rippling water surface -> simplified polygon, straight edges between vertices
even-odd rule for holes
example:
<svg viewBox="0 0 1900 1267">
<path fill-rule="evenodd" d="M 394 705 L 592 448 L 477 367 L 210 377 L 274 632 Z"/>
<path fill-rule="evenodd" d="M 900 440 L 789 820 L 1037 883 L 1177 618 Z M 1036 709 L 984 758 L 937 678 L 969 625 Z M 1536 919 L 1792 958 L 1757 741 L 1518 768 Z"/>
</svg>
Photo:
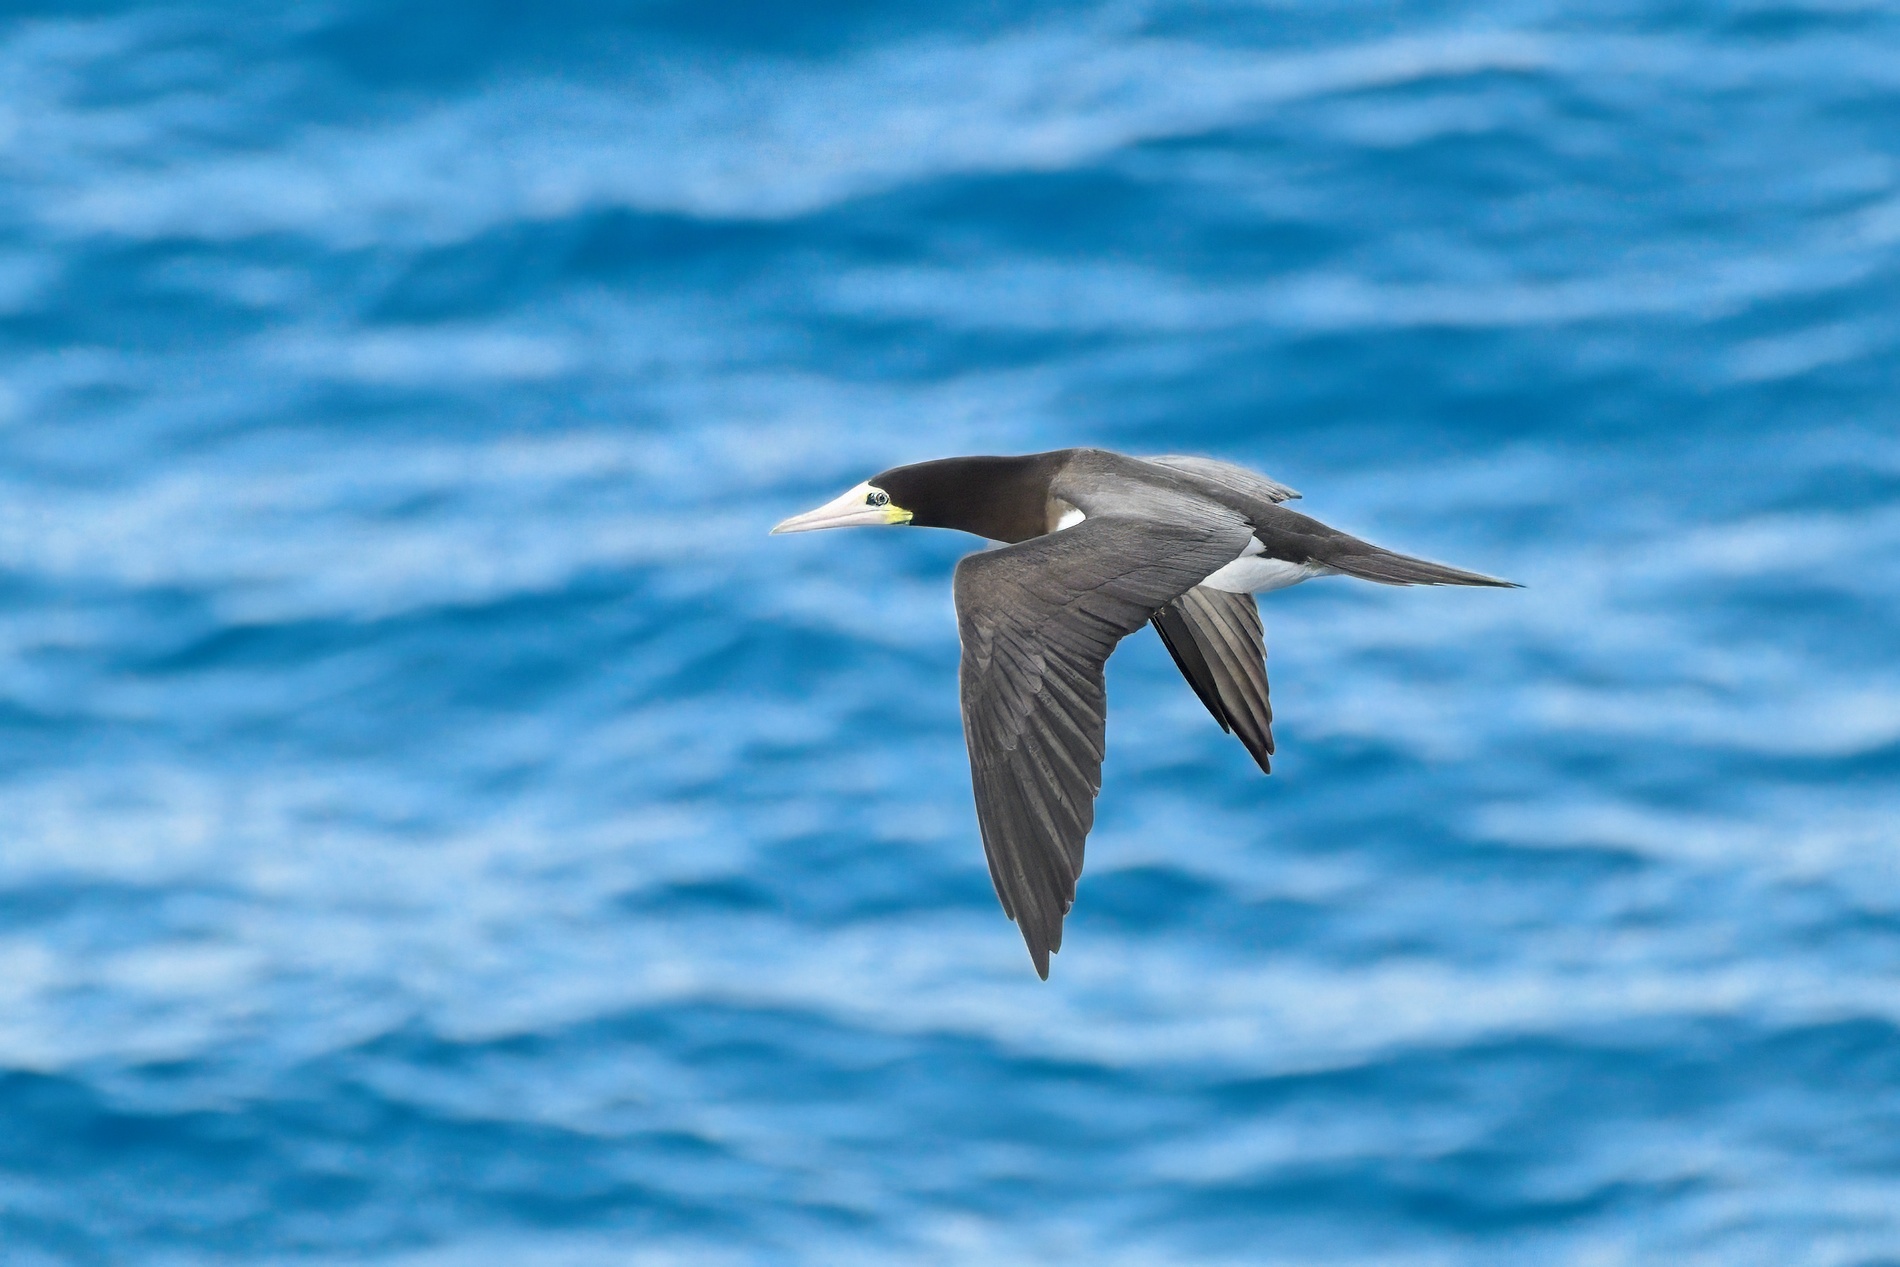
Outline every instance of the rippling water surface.
<svg viewBox="0 0 1900 1267">
<path fill-rule="evenodd" d="M 336 2 L 276 6 L 8 5 L 0 37 L 0 1239 L 17 1264 L 1895 1264 L 1900 1237 L 1900 14 L 1864 3 L 740 4 Z M 895 461 L 1085 443 L 1238 459 L 1302 488 L 1310 513 L 1389 545 L 1528 582 L 1523 592 L 1393 591 L 1333 579 L 1264 599 L 1283 759 L 1269 780 L 1209 720 L 1146 632 L 1111 663 L 1110 761 L 1080 900 L 1046 986 L 995 903 L 976 838 L 958 724 L 948 570 L 971 541 L 920 531 L 765 539 L 770 524 Z"/>
</svg>

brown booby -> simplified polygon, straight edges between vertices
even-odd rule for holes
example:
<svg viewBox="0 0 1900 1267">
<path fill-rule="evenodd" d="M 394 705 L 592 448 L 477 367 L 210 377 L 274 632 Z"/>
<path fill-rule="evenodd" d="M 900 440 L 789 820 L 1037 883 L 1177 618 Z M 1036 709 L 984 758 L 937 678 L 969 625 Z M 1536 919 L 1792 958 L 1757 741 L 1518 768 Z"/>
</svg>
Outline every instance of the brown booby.
<svg viewBox="0 0 1900 1267">
<path fill-rule="evenodd" d="M 1253 595 L 1330 574 L 1381 583 L 1514 587 L 1514 583 L 1393 552 L 1351 536 L 1281 505 L 1299 493 L 1251 470 L 1211 459 L 1179 456 L 1137 458 L 1099 449 L 1078 448 L 1020 456 L 957 457 L 891 468 L 772 530 L 775 534 L 859 525 L 904 525 L 958 529 L 1004 545 L 962 558 L 953 585 L 961 642 L 960 693 L 978 820 L 993 883 L 1006 914 L 1018 924 L 1039 976 L 1048 978 L 1048 956 L 1060 949 L 1064 919 L 1073 904 L 1105 752 L 1105 661 L 1122 638 L 1152 622 L 1191 687 L 1223 728 L 1239 738 L 1264 772 L 1274 751 L 1262 627 Z"/>
</svg>

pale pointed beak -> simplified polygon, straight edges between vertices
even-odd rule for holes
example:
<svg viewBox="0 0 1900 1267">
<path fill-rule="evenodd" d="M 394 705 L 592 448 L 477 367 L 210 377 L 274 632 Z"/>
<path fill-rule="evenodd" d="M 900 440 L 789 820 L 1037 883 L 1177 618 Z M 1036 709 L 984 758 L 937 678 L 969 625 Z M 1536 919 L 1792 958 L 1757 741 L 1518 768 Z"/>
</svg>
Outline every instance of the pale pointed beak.
<svg viewBox="0 0 1900 1267">
<path fill-rule="evenodd" d="M 875 504 L 873 498 L 881 492 L 864 482 L 822 506 L 784 520 L 771 530 L 771 535 L 775 535 L 851 526 L 879 526 L 908 523 L 912 513 L 902 509 L 884 499 L 884 504 Z"/>
</svg>

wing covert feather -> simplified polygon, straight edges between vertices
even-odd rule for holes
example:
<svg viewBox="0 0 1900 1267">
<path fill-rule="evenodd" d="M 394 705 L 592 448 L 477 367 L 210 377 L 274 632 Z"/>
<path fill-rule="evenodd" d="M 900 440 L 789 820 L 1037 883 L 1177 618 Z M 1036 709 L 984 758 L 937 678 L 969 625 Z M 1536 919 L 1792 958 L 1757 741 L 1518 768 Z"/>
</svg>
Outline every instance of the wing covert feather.
<svg viewBox="0 0 1900 1267">
<path fill-rule="evenodd" d="M 1188 474 L 1225 491 L 1276 503 L 1302 497 L 1298 491 L 1256 471 L 1220 460 L 1186 455 L 1160 455 L 1147 457 L 1141 460 Z"/>
</svg>

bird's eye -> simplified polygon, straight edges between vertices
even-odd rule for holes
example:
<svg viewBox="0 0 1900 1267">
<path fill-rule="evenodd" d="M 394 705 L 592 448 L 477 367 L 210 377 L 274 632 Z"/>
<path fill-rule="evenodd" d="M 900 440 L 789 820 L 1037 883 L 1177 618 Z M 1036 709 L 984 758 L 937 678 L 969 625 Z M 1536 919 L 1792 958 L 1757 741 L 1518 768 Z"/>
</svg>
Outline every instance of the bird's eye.
<svg viewBox="0 0 1900 1267">
<path fill-rule="evenodd" d="M 887 505 L 890 499 L 887 493 L 881 490 L 873 490 L 867 494 L 865 500 L 867 505 L 881 507 Z"/>
</svg>

